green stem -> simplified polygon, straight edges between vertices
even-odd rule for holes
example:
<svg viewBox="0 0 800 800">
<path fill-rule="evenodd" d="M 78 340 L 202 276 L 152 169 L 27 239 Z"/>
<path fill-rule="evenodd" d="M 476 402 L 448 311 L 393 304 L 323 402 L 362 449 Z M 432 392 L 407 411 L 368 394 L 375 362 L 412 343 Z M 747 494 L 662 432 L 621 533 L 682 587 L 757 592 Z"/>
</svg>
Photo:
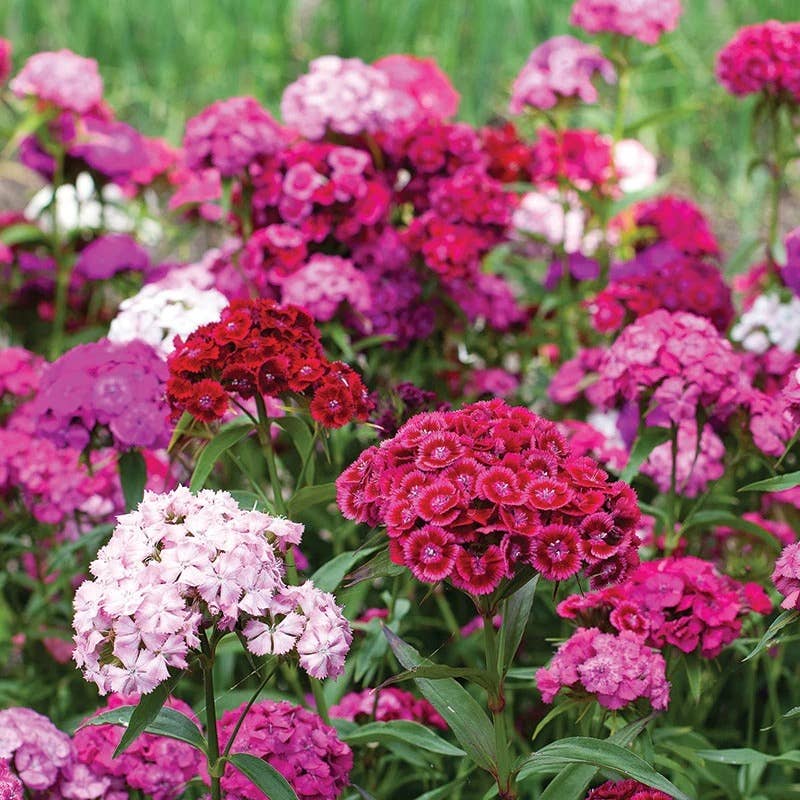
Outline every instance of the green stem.
<svg viewBox="0 0 800 800">
<path fill-rule="evenodd" d="M 327 701 L 325 697 L 322 682 L 310 676 L 310 683 L 315 702 L 316 712 L 327 725 L 331 725 Z"/>
<path fill-rule="evenodd" d="M 667 517 L 669 526 L 665 536 L 666 552 L 669 556 L 678 544 L 678 535 L 675 530 L 680 514 L 680 498 L 677 492 L 677 468 L 678 446 L 678 427 L 676 423 L 672 423 L 671 430 L 671 458 L 670 489 L 668 501 L 668 513 Z"/>
<path fill-rule="evenodd" d="M 625 112 L 630 92 L 630 72 L 626 64 L 619 67 L 618 80 L 619 91 L 618 92 L 613 131 L 613 138 L 616 143 L 624 137 L 625 116 Z"/>
<path fill-rule="evenodd" d="M 771 181 L 770 192 L 768 241 L 767 242 L 767 261 L 774 269 L 776 265 L 774 253 L 780 230 L 780 205 L 783 180 L 783 174 L 785 166 L 782 153 L 780 130 L 780 106 L 772 105 L 769 116 L 772 154 L 774 160 L 770 164 L 769 169 Z"/>
<path fill-rule="evenodd" d="M 277 665 L 276 661 L 267 672 L 265 676 L 253 694 L 239 717 L 227 742 L 223 753 L 223 757 L 227 757 L 234 742 L 240 728 L 248 712 L 257 699 L 264 688 L 275 672 Z"/>
<path fill-rule="evenodd" d="M 214 656 L 214 646 L 209 642 L 205 632 L 201 629 L 200 633 L 201 649 L 205 657 L 203 665 L 203 673 L 208 751 L 207 757 L 211 787 L 211 800 L 222 800 L 220 777 L 218 773 L 220 754 L 219 748 L 213 676 Z"/>
</svg>

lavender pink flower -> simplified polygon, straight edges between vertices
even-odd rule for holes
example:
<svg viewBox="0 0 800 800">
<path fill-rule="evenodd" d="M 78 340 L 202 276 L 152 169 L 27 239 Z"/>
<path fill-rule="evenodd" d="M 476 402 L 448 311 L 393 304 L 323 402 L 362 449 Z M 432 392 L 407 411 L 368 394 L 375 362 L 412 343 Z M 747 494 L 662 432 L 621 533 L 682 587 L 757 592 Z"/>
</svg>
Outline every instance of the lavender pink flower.
<svg viewBox="0 0 800 800">
<path fill-rule="evenodd" d="M 576 0 L 571 10 L 570 23 L 591 33 L 608 32 L 633 37 L 646 44 L 653 45 L 657 43 L 662 34 L 673 31 L 677 26 L 682 10 L 680 0 L 661 0 L 656 5 L 650 0 Z"/>
</svg>

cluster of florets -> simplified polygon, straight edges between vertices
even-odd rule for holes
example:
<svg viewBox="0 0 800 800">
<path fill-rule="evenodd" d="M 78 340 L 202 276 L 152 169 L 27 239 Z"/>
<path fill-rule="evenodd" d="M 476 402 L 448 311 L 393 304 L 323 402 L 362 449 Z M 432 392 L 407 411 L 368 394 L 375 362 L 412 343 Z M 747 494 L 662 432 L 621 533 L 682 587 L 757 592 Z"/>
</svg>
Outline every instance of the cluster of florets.
<svg viewBox="0 0 800 800">
<path fill-rule="evenodd" d="M 521 139 L 514 124 L 509 121 L 501 125 L 483 127 L 479 132 L 481 143 L 481 147 L 488 162 L 485 167 L 490 176 L 505 183 L 526 181 L 530 179 L 530 170 L 531 152 L 529 144 Z"/>
<path fill-rule="evenodd" d="M 24 800 L 24 787 L 21 781 L 11 770 L 7 761 L 0 759 L 0 800 Z"/>
<path fill-rule="evenodd" d="M 705 658 L 715 658 L 724 647 L 737 639 L 741 633 L 742 619 L 751 612 L 763 614 L 771 612 L 772 604 L 759 584 L 751 583 L 744 584 L 718 572 L 712 563 L 691 556 L 666 558 L 642 563 L 622 584 L 584 595 L 573 595 L 560 603 L 557 609 L 560 616 L 610 632 L 627 633 L 639 636 L 650 645 L 661 648 L 669 644 L 685 653 L 698 652 Z"/>
<path fill-rule="evenodd" d="M 253 97 L 233 97 L 215 102 L 187 121 L 183 142 L 185 164 L 190 170 L 215 169 L 225 178 L 240 175 L 252 162 L 261 157 L 272 156 L 286 145 L 289 135 L 271 115 Z"/>
<path fill-rule="evenodd" d="M 127 271 L 132 272 L 145 273 L 150 266 L 150 258 L 148 252 L 132 237 L 126 234 L 113 233 L 97 237 L 79 252 L 75 265 L 75 275 L 86 280 L 108 280 L 118 273 Z"/>
<path fill-rule="evenodd" d="M 612 143 L 610 139 L 591 129 L 573 129 L 558 131 L 542 128 L 532 146 L 532 179 L 538 185 L 544 187 L 562 187 L 566 185 L 582 191 L 595 190 L 608 195 L 615 188 Z"/>
<path fill-rule="evenodd" d="M 316 590 L 309 582 L 301 587 L 287 587 L 283 581 L 284 567 L 279 554 L 300 541 L 302 525 L 256 511 L 242 511 L 229 493 L 205 490 L 196 495 L 183 487 L 163 495 L 147 492 L 137 511 L 121 516 L 109 542 L 100 551 L 90 570 L 95 579 L 84 582 L 76 592 L 74 625 L 76 647 L 74 657 L 87 679 L 96 683 L 101 692 L 148 693 L 169 677 L 169 668 L 187 669 L 189 656 L 200 647 L 201 629 L 212 625 L 223 631 L 239 630 L 246 637 L 248 648 L 257 655 L 298 653 L 301 667 L 317 678 L 340 674 L 351 639 L 349 626 L 331 595 Z"/>
<path fill-rule="evenodd" d="M 137 340 L 146 342 L 165 357 L 173 351 L 175 336 L 185 337 L 202 325 L 218 320 L 221 312 L 228 304 L 227 298 L 215 289 L 199 290 L 189 285 L 179 288 L 163 288 L 158 284 L 147 284 L 135 295 L 122 301 L 117 314 L 110 324 L 108 339 L 113 342 L 126 342 Z"/>
<path fill-rule="evenodd" d="M 428 725 L 447 730 L 447 724 L 430 702 L 423 698 L 418 698 L 409 692 L 395 687 L 388 687 L 377 689 L 366 689 L 360 692 L 352 692 L 347 694 L 335 705 L 329 711 L 331 717 L 355 722 L 404 720 L 414 721 L 424 725 Z"/>
<path fill-rule="evenodd" d="M 665 673 L 665 661 L 662 655 L 649 647 L 640 636 L 627 630 L 617 633 L 605 633 L 595 627 L 579 629 L 560 647 L 547 668 L 538 669 L 535 681 L 545 703 L 552 703 L 559 690 L 566 689 L 572 694 L 593 696 L 599 704 L 608 709 L 619 709 L 642 698 L 647 699 L 655 710 L 664 710 L 669 702 L 669 686 Z"/>
<path fill-rule="evenodd" d="M 72 741 L 73 759 L 60 786 L 61 796 L 68 798 L 97 797 L 127 797 L 130 790 L 135 790 L 156 800 L 174 800 L 180 796 L 188 782 L 203 774 L 205 764 L 203 754 L 192 746 L 174 739 L 145 733 L 139 736 L 121 755 L 114 757 L 114 752 L 123 734 L 123 728 L 110 724 L 96 725 L 86 724 L 74 734 Z M 137 706 L 141 696 L 116 694 L 109 697 L 106 706 L 98 710 L 97 714 L 124 706 Z M 189 718 L 200 728 L 199 722 L 189 706 L 181 700 L 169 697 L 165 705 Z M 80 787 L 93 787 L 92 794 L 80 794 Z"/>
<path fill-rule="evenodd" d="M 741 28 L 717 55 L 716 74 L 719 81 L 730 93 L 741 96 L 762 91 L 795 102 L 800 101 L 800 23 L 794 22 L 785 23 L 771 20 L 766 22 Z"/>
<path fill-rule="evenodd" d="M 335 800 L 349 783 L 349 774 L 354 762 L 351 749 L 337 737 L 336 731 L 311 712 L 287 702 L 262 701 L 256 703 L 248 710 L 244 706 L 224 712 L 219 721 L 219 738 L 222 743 L 227 743 L 242 715 L 246 714 L 231 747 L 231 753 L 244 752 L 263 759 L 284 776 L 301 800 Z M 226 800 L 260 800 L 265 796 L 244 775 L 229 764 L 220 780 Z"/>
<path fill-rule="evenodd" d="M 660 245 L 652 245 L 630 263 L 612 268 L 610 284 L 590 302 L 589 307 L 595 329 L 604 333 L 618 330 L 627 322 L 661 308 L 671 311 L 686 311 L 708 319 L 720 331 L 726 331 L 734 315 L 731 293 L 717 264 L 695 258 L 664 252 Z"/>
<path fill-rule="evenodd" d="M 637 228 L 652 228 L 656 242 L 665 241 L 678 251 L 686 255 L 701 256 L 715 256 L 719 254 L 719 246 L 706 218 L 700 209 L 691 201 L 672 195 L 665 195 L 636 204 L 633 209 L 633 217 Z"/>
<path fill-rule="evenodd" d="M 392 89 L 403 94 L 417 105 L 413 118 L 448 119 L 457 113 L 460 97 L 447 76 L 432 58 L 422 58 L 406 54 L 393 54 L 377 60 L 372 66 L 387 76 Z M 404 97 L 402 101 L 404 105 L 409 101 Z"/>
<path fill-rule="evenodd" d="M 680 0 L 664 0 L 656 7 L 648 0 L 576 0 L 571 11 L 570 23 L 592 33 L 608 32 L 633 37 L 646 44 L 655 45 L 663 34 L 675 30 L 682 12 Z"/>
<path fill-rule="evenodd" d="M 796 542 L 785 547 L 776 562 L 772 576 L 772 580 L 776 588 L 784 597 L 780 607 L 787 609 L 800 609 L 800 542 Z"/>
<path fill-rule="evenodd" d="M 657 161 L 655 155 L 636 139 L 629 138 L 616 141 L 613 146 L 613 162 L 620 190 L 624 193 L 641 191 L 655 183 L 657 178 Z"/>
<path fill-rule="evenodd" d="M 102 340 L 76 346 L 47 367 L 41 379 L 39 392 L 31 406 L 38 415 L 38 434 L 51 440 L 58 446 L 69 446 L 80 450 L 92 445 L 111 445 L 120 450 L 136 447 L 156 448 L 165 447 L 169 441 L 168 410 L 164 397 L 165 386 L 168 374 L 163 359 L 150 345 L 140 341 L 133 341 L 122 344 Z"/>
<path fill-rule="evenodd" d="M 527 106 L 538 109 L 551 109 L 562 99 L 576 97 L 585 103 L 595 103 L 599 95 L 592 81 L 597 73 L 608 83 L 616 82 L 616 72 L 612 63 L 603 56 L 599 48 L 585 43 L 571 36 L 565 35 L 551 38 L 533 50 L 524 66 L 513 82 L 509 111 L 513 114 L 520 114 Z"/>
<path fill-rule="evenodd" d="M 472 596 L 490 593 L 521 567 L 529 564 L 549 580 L 565 580 L 584 568 L 596 586 L 620 580 L 637 562 L 635 528 L 640 517 L 635 494 L 625 482 L 610 483 L 607 474 L 591 458 L 573 458 L 556 425 L 524 409 L 495 400 L 472 404 L 458 411 L 419 414 L 401 427 L 394 438 L 364 452 L 337 480 L 337 500 L 345 517 L 387 529 L 392 561 L 407 566 L 420 581 L 437 582 L 445 579 Z"/>
<path fill-rule="evenodd" d="M 586 213 L 576 193 L 572 191 L 563 193 L 552 186 L 541 191 L 527 192 L 521 199 L 513 215 L 513 225 L 515 230 L 544 244 L 562 249 L 566 254 L 577 253 L 584 249 L 584 232 L 586 220 Z"/>
<path fill-rule="evenodd" d="M 329 362 L 320 344 L 320 335 L 310 315 L 303 309 L 290 305 L 282 307 L 270 299 L 235 301 L 222 312 L 221 321 L 201 326 L 183 342 L 176 340 L 176 348 L 168 359 L 170 376 L 167 388 L 167 395 L 174 414 L 186 411 L 205 422 L 220 419 L 227 410 L 231 399 L 249 400 L 258 393 L 268 397 L 293 396 L 309 401 L 311 417 L 327 428 L 341 427 L 353 419 L 366 420 L 370 409 L 366 390 L 359 376 L 348 366 L 340 362 Z"/>
<path fill-rule="evenodd" d="M 40 356 L 22 347 L 6 347 L 0 349 L 0 402 L 24 400 L 35 394 L 38 389 L 45 362 Z"/>
<path fill-rule="evenodd" d="M 590 791 L 584 800 L 674 800 L 671 796 L 661 791 L 649 787 L 634 780 L 608 781 Z"/>
<path fill-rule="evenodd" d="M 25 790 L 32 793 L 45 792 L 55 787 L 73 759 L 69 736 L 56 728 L 49 719 L 28 708 L 14 707 L 0 711 L 0 766 L 7 764 L 9 771 L 21 781 Z M 14 779 L 8 778 L 5 782 L 16 789 Z M 2 782 L 2 773 L 0 770 L 0 789 L 4 788 Z M 21 792 L 17 797 L 24 797 Z"/>
<path fill-rule="evenodd" d="M 731 338 L 742 345 L 743 349 L 758 354 L 765 354 L 772 346 L 787 352 L 794 352 L 800 344 L 800 297 L 792 296 L 785 303 L 777 293 L 759 295 L 752 304 L 740 317 L 731 330 Z"/>
</svg>

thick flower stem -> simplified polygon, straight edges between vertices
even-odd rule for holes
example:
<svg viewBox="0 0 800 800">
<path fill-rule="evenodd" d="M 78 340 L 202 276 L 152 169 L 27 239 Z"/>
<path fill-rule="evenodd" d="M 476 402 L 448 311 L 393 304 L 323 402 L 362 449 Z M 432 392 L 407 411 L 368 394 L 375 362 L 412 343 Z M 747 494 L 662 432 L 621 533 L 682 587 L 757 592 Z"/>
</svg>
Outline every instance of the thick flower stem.
<svg viewBox="0 0 800 800">
<path fill-rule="evenodd" d="M 205 698 L 205 703 L 207 738 L 208 751 L 207 758 L 211 788 L 211 800 L 221 800 L 221 793 L 220 774 L 218 774 L 220 753 L 219 748 L 213 677 L 214 653 L 214 647 L 208 640 L 205 631 L 200 631 L 201 648 L 204 656 L 203 665 L 203 678 Z"/>
</svg>

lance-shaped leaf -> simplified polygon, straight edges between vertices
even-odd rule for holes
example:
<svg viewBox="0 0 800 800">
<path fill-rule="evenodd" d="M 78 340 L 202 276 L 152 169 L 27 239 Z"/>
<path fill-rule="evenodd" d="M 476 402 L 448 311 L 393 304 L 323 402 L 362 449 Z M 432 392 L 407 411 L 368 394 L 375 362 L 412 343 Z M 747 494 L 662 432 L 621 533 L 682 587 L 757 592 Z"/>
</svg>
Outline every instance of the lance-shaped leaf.
<svg viewBox="0 0 800 800">
<path fill-rule="evenodd" d="M 143 497 L 147 476 L 146 464 L 140 450 L 133 449 L 125 452 L 119 457 L 118 466 L 121 486 L 125 503 L 126 510 L 131 510 L 137 507 Z"/>
<path fill-rule="evenodd" d="M 745 485 L 738 490 L 739 492 L 750 491 L 773 492 L 778 492 L 793 488 L 800 485 L 800 471 L 796 471 L 789 473 L 762 480 Z"/>
<path fill-rule="evenodd" d="M 393 720 L 385 722 L 375 722 L 360 726 L 343 737 L 343 741 L 350 745 L 374 742 L 382 742 L 401 741 L 420 749 L 439 754 L 453 756 L 462 756 L 466 755 L 464 751 L 446 741 L 428 728 L 416 722 L 405 720 Z"/>
<path fill-rule="evenodd" d="M 228 423 L 221 428 L 217 435 L 206 444 L 198 459 L 190 481 L 190 490 L 195 493 L 204 487 L 205 483 L 218 460 L 223 454 L 246 436 L 253 430 L 253 423 L 246 417 L 240 417 Z"/>
<path fill-rule="evenodd" d="M 634 442 L 629 456 L 628 463 L 620 475 L 622 481 L 629 482 L 637 475 L 641 466 L 656 447 L 670 440 L 672 436 L 672 429 L 660 427 L 643 427 Z"/>
<path fill-rule="evenodd" d="M 298 800 L 296 793 L 283 775 L 267 762 L 250 754 L 244 753 L 233 753 L 226 758 L 259 789 L 271 800 Z"/>
<path fill-rule="evenodd" d="M 501 632 L 501 664 L 504 675 L 510 666 L 522 640 L 530 615 L 539 577 L 537 574 L 507 599 Z"/>
<path fill-rule="evenodd" d="M 131 715 L 125 730 L 113 755 L 114 759 L 122 754 L 146 729 L 156 718 L 163 707 L 167 699 L 183 674 L 179 672 L 160 684 L 150 693 L 142 696 L 138 704 Z"/>
</svg>

